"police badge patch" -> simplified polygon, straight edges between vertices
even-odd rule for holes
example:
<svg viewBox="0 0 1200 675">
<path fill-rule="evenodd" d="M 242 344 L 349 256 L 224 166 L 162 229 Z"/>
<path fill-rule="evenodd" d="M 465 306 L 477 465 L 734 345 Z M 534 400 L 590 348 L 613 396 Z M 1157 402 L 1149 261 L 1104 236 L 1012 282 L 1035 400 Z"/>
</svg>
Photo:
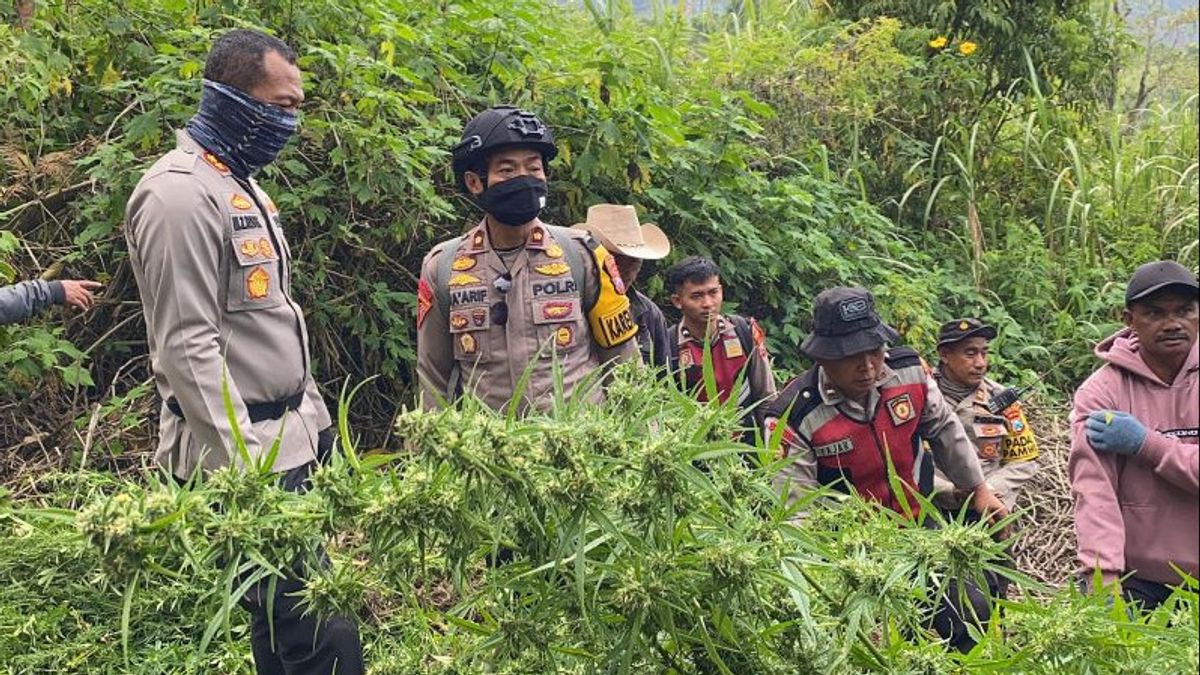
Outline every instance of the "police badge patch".
<svg viewBox="0 0 1200 675">
<path fill-rule="evenodd" d="M 894 426 L 901 426 L 914 418 L 916 414 L 910 395 L 905 393 L 886 401 L 888 411 Z"/>
<path fill-rule="evenodd" d="M 478 344 L 476 338 L 469 333 L 462 333 L 459 338 L 461 350 L 464 355 L 472 355 L 476 353 L 478 349 Z"/>
</svg>

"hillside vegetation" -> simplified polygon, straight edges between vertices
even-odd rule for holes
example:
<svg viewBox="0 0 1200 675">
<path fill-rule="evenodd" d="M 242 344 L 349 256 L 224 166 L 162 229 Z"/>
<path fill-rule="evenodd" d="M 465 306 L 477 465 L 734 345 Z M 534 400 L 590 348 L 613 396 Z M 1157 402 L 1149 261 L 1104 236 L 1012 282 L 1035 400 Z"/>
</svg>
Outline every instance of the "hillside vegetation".
<svg viewBox="0 0 1200 675">
<path fill-rule="evenodd" d="M 651 2 L 639 14 L 626 2 L 358 0 L 65 0 L 0 5 L 0 281 L 58 275 L 104 280 L 103 303 L 85 316 L 55 310 L 23 326 L 0 327 L 0 565 L 0 669 L 9 672 L 250 672 L 245 615 L 236 608 L 228 562 L 291 554 L 328 540 L 334 559 L 308 590 L 314 609 L 358 612 L 374 672 L 939 673 L 956 672 L 1159 673 L 1197 662 L 1195 586 L 1153 617 L 1130 619 L 1123 607 L 1024 577 L 976 653 L 948 655 L 923 628 L 937 590 L 998 550 L 983 527 L 911 528 L 854 501 L 838 512 L 817 503 L 801 528 L 768 485 L 774 451 L 727 444 L 734 413 L 701 405 L 628 372 L 605 407 L 564 404 L 550 416 L 515 421 L 473 407 L 435 415 L 402 412 L 412 402 L 416 271 L 427 248 L 473 223 L 480 213 L 454 189 L 448 158 L 466 120 L 486 105 L 508 101 L 539 112 L 560 139 L 546 221 L 569 226 L 597 202 L 632 204 L 671 236 L 676 256 L 708 254 L 722 267 L 728 309 L 760 318 L 779 372 L 798 373 L 813 296 L 832 284 L 867 285 L 906 341 L 931 356 L 938 322 L 974 313 L 1000 328 L 992 353 L 997 379 L 1032 384 L 1054 431 L 1069 393 L 1096 365 L 1091 346 L 1116 328 L 1126 278 L 1140 262 L 1171 257 L 1196 270 L 1200 129 L 1196 47 L 1156 44 L 1106 2 L 1087 0 L 746 0 L 697 11 L 697 3 Z M 256 475 L 223 474 L 189 492 L 147 468 L 160 405 L 151 383 L 142 317 L 120 230 L 125 201 L 144 168 L 167 149 L 198 103 L 203 60 L 216 34 L 239 25 L 276 33 L 299 51 L 307 89 L 299 136 L 261 179 L 279 207 L 296 258 L 294 292 L 308 316 L 315 374 L 333 408 L 344 385 L 363 385 L 341 421 L 351 444 L 308 495 L 284 494 Z M 1052 527 L 1036 535 L 1054 548 L 1054 570 L 1024 570 L 1037 579 L 1061 580 L 1071 538 L 1059 437 L 1046 457 Z M 647 267 L 643 290 L 666 305 L 661 279 Z M 501 548 L 516 555 L 512 564 L 493 564 Z"/>
</svg>

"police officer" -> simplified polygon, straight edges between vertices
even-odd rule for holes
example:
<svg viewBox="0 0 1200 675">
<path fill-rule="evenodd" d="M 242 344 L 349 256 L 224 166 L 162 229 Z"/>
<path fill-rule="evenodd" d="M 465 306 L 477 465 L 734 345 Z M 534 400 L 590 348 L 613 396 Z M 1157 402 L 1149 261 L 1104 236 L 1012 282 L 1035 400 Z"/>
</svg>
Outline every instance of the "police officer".
<svg viewBox="0 0 1200 675">
<path fill-rule="evenodd" d="M 465 234 L 437 244 L 424 259 L 418 286 L 418 370 L 423 406 L 432 409 L 472 392 L 495 410 L 507 405 L 528 368 L 529 376 L 519 407 L 545 409 L 551 404 L 555 390 L 555 366 L 559 367 L 567 395 L 596 368 L 613 361 L 638 360 L 636 329 L 623 281 L 612 255 L 584 231 L 547 225 L 538 218 L 547 201 L 546 165 L 558 154 L 552 133 L 535 114 L 505 105 L 486 109 L 466 124 L 461 142 L 453 149 L 453 169 L 459 185 L 487 215 Z M 588 394 L 595 401 L 604 395 L 598 388 Z"/>
<path fill-rule="evenodd" d="M 589 206 L 586 222 L 573 226 L 588 232 L 611 253 L 626 285 L 634 320 L 638 327 L 637 338 L 643 362 L 655 366 L 667 366 L 670 348 L 667 323 L 662 310 L 649 298 L 634 287 L 644 261 L 663 259 L 670 253 L 671 245 L 665 233 L 654 223 L 639 223 L 635 207 L 607 204 Z"/>
<path fill-rule="evenodd" d="M 38 279 L 0 287 L 0 326 L 25 320 L 49 306 L 57 304 L 70 305 L 82 311 L 90 309 L 94 302 L 93 292 L 101 286 L 99 282 L 83 280 L 64 280 L 46 281 Z"/>
<path fill-rule="evenodd" d="M 1010 510 L 1014 507 L 1021 487 L 1036 474 L 1038 467 L 1036 460 L 1039 453 L 1035 437 L 1019 400 L 1013 400 L 1007 405 L 999 402 L 1006 389 L 986 376 L 989 366 L 989 344 L 997 335 L 996 329 L 975 318 L 962 318 L 945 323 L 939 331 L 938 344 L 939 359 L 934 378 L 949 404 L 953 406 L 978 455 L 988 487 Z M 944 509 L 957 512 L 963 505 L 968 493 L 957 490 L 939 469 L 934 476 L 935 501 Z"/>
<path fill-rule="evenodd" d="M 882 321 L 875 309 L 873 297 L 866 289 L 840 287 L 825 290 L 814 299 L 813 331 L 802 343 L 801 350 L 818 364 L 790 382 L 764 410 L 766 432 L 770 438 L 782 422 L 782 452 L 792 460 L 778 476 L 779 485 L 792 498 L 823 485 L 847 492 L 852 488 L 860 495 L 895 511 L 920 517 L 921 510 L 912 493 L 930 494 L 933 468 L 923 448 L 922 438 L 929 442 L 935 462 L 956 488 L 966 491 L 977 511 L 999 520 L 1008 511 L 989 489 L 972 446 L 952 407 L 946 402 L 917 353 L 908 347 L 890 347 L 900 336 Z M 991 615 L 988 600 L 978 587 L 969 582 L 964 590 L 972 608 L 968 613 L 951 591 L 934 618 L 934 628 L 955 648 L 967 652 L 974 644 L 964 619 L 973 615 L 985 623 Z M 903 484 L 898 493 L 889 479 L 889 463 Z"/>
<path fill-rule="evenodd" d="M 177 147 L 158 160 L 141 178 L 127 205 L 125 235 L 146 321 L 151 361 L 162 404 L 157 460 L 181 479 L 229 464 L 235 443 L 224 400 L 223 383 L 227 383 L 233 418 L 252 457 L 263 457 L 277 438 L 280 446 L 273 468 L 287 488 L 300 489 L 313 465 L 322 433 L 332 421 L 312 376 L 304 314 L 290 292 L 290 253 L 276 205 L 252 176 L 275 158 L 297 129 L 297 110 L 304 97 L 295 53 L 286 43 L 252 30 L 232 30 L 216 40 L 206 62 L 200 110 L 176 136 Z M 363 661 L 356 627 L 342 618 L 321 622 L 304 614 L 294 595 L 302 581 L 280 579 L 273 604 L 261 599 L 266 590 L 252 591 L 245 601 L 252 611 L 252 646 L 259 673 L 362 673 Z"/>
<path fill-rule="evenodd" d="M 738 405 L 746 408 L 757 405 L 776 395 L 776 387 L 765 341 L 765 334 L 754 319 L 722 313 L 723 293 L 719 268 L 712 260 L 699 256 L 691 256 L 676 263 L 666 274 L 666 283 L 673 305 L 681 312 L 681 321 L 669 329 L 672 353 L 670 366 L 685 387 L 703 401 L 708 399 L 708 393 L 702 385 L 706 342 L 712 363 L 718 398 L 723 402 L 733 398 Z M 745 426 L 756 428 L 761 420 L 760 407 L 743 419 Z M 744 440 L 752 443 L 754 434 L 747 434 Z"/>
</svg>

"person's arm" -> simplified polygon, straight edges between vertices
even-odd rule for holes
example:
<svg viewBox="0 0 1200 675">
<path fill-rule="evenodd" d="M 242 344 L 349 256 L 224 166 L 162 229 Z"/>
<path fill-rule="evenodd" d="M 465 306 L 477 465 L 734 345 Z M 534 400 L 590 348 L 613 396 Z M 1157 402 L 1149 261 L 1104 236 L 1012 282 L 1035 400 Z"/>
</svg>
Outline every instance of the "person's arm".
<svg viewBox="0 0 1200 675">
<path fill-rule="evenodd" d="M 1110 408 L 1113 402 L 1107 392 L 1109 388 L 1100 377 L 1102 371 L 1085 382 L 1076 393 L 1071 418 L 1071 445 L 1068 468 L 1074 500 L 1075 526 L 1078 546 L 1077 557 L 1083 582 L 1090 585 L 1095 570 L 1099 569 L 1106 584 L 1116 581 L 1125 568 L 1125 534 L 1123 517 L 1118 500 L 1119 477 L 1117 456 L 1096 452 L 1090 445 L 1086 437 L 1085 422 L 1091 411 Z"/>
<path fill-rule="evenodd" d="M 1125 411 L 1105 409 L 1092 411 L 1085 423 L 1087 440 L 1092 449 L 1103 454 L 1123 455 L 1150 468 L 1159 478 L 1194 495 L 1198 494 L 1197 482 L 1200 471 L 1200 456 L 1196 445 L 1147 428 L 1137 417 Z"/>
<path fill-rule="evenodd" d="M 1033 478 L 1037 473 L 1039 466 L 1036 460 L 1024 460 L 1003 464 L 986 479 L 990 488 L 1009 510 L 1015 508 L 1017 496 L 1023 485 Z"/>
<path fill-rule="evenodd" d="M 236 457 L 233 430 L 224 403 L 223 387 L 226 382 L 220 327 L 221 248 L 225 246 L 221 208 L 196 186 L 195 181 L 186 175 L 166 174 L 157 178 L 153 190 L 139 190 L 129 203 L 128 229 L 140 255 L 143 295 L 154 299 L 144 307 L 148 327 L 159 338 L 157 367 L 169 384 L 195 440 L 210 451 L 229 452 L 231 461 Z M 227 381 L 235 421 L 251 457 L 261 456 L 261 442 L 255 437 L 246 407 L 235 381 Z"/>
<path fill-rule="evenodd" d="M 436 250 L 427 255 L 423 264 L 418 285 L 417 322 L 418 331 L 417 346 L 417 371 L 420 388 L 421 405 L 426 410 L 435 410 L 452 401 L 454 393 L 449 390 L 455 362 L 448 320 L 437 299 L 437 269 L 440 256 L 452 254 L 447 250 Z"/>
<path fill-rule="evenodd" d="M 626 294 L 623 283 L 616 283 L 612 275 L 617 274 L 615 262 L 605 248 L 593 240 L 585 242 L 578 240 L 572 242 L 581 244 L 586 254 L 582 257 L 588 267 L 583 295 L 585 299 L 596 298 L 588 312 L 589 331 L 592 337 L 591 346 L 596 361 L 601 364 L 630 361 L 641 363 L 641 355 L 636 338 L 638 327 L 633 317 L 630 300 Z"/>
<path fill-rule="evenodd" d="M 661 309 L 651 301 L 651 313 L 650 327 L 652 350 L 652 365 L 659 367 L 665 367 L 669 365 L 670 355 L 670 335 L 665 317 Z"/>
<path fill-rule="evenodd" d="M 751 397 L 750 404 L 756 406 L 754 410 L 755 418 L 761 422 L 764 418 L 761 403 L 773 398 L 777 392 L 776 386 L 766 345 L 765 334 L 754 319 L 749 319 L 752 337 L 752 348 L 749 357 L 748 375 L 751 391 Z"/>
<path fill-rule="evenodd" d="M 944 397 L 933 378 L 926 375 L 926 403 L 918 428 L 921 435 L 928 440 L 936 465 L 956 487 L 969 495 L 971 507 L 979 513 L 988 515 L 993 522 L 1003 519 L 1009 514 L 1008 508 L 997 498 L 984 478 L 977 454 L 955 410 Z M 1006 527 L 998 536 L 1007 537 L 1010 529 Z"/>
<path fill-rule="evenodd" d="M 66 301 L 63 285 L 58 281 L 48 282 L 41 280 L 31 280 L 0 288 L 0 326 L 25 320 L 53 304 L 62 304 Z"/>
<path fill-rule="evenodd" d="M 1141 450 L 1134 456 L 1134 460 L 1151 467 L 1156 475 L 1193 495 L 1200 495 L 1200 445 L 1186 442 L 1179 438 L 1166 435 L 1154 430 L 1149 430 Z"/>
<path fill-rule="evenodd" d="M 781 457 L 788 458 L 788 462 L 772 480 L 777 489 L 786 489 L 788 503 L 793 502 L 805 493 L 820 488 L 817 473 L 817 461 L 808 442 L 781 419 L 768 412 L 765 416 L 763 427 L 764 439 L 770 440 L 776 434 L 780 435 L 779 453 Z M 782 425 L 782 430 L 777 429 Z"/>
<path fill-rule="evenodd" d="M 980 463 L 974 447 L 954 409 L 945 398 L 933 379 L 926 375 L 926 402 L 918 427 L 919 434 L 928 441 L 937 467 L 956 488 L 962 490 L 973 490 L 985 483 Z"/>
</svg>

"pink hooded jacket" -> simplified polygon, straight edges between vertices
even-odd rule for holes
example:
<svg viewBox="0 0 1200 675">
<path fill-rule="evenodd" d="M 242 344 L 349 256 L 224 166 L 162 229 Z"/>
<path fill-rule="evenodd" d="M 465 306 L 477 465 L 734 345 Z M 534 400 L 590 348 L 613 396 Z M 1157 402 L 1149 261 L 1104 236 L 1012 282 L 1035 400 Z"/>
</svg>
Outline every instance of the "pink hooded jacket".
<svg viewBox="0 0 1200 675">
<path fill-rule="evenodd" d="M 1099 344 L 1094 353 L 1108 363 L 1093 374 L 1076 391 L 1071 419 L 1072 439 L 1069 468 L 1074 498 L 1079 565 L 1088 582 L 1097 567 L 1108 584 L 1129 571 L 1141 579 L 1174 585 L 1182 581 L 1170 563 L 1192 576 L 1200 575 L 1200 405 L 1200 361 L 1196 342 L 1175 381 L 1168 385 L 1156 376 L 1140 355 L 1138 339 L 1127 327 Z M 1129 412 L 1147 427 L 1147 437 L 1141 450 L 1134 456 L 1095 452 L 1086 439 L 1084 422 L 1090 412 L 1107 409 Z"/>
</svg>

